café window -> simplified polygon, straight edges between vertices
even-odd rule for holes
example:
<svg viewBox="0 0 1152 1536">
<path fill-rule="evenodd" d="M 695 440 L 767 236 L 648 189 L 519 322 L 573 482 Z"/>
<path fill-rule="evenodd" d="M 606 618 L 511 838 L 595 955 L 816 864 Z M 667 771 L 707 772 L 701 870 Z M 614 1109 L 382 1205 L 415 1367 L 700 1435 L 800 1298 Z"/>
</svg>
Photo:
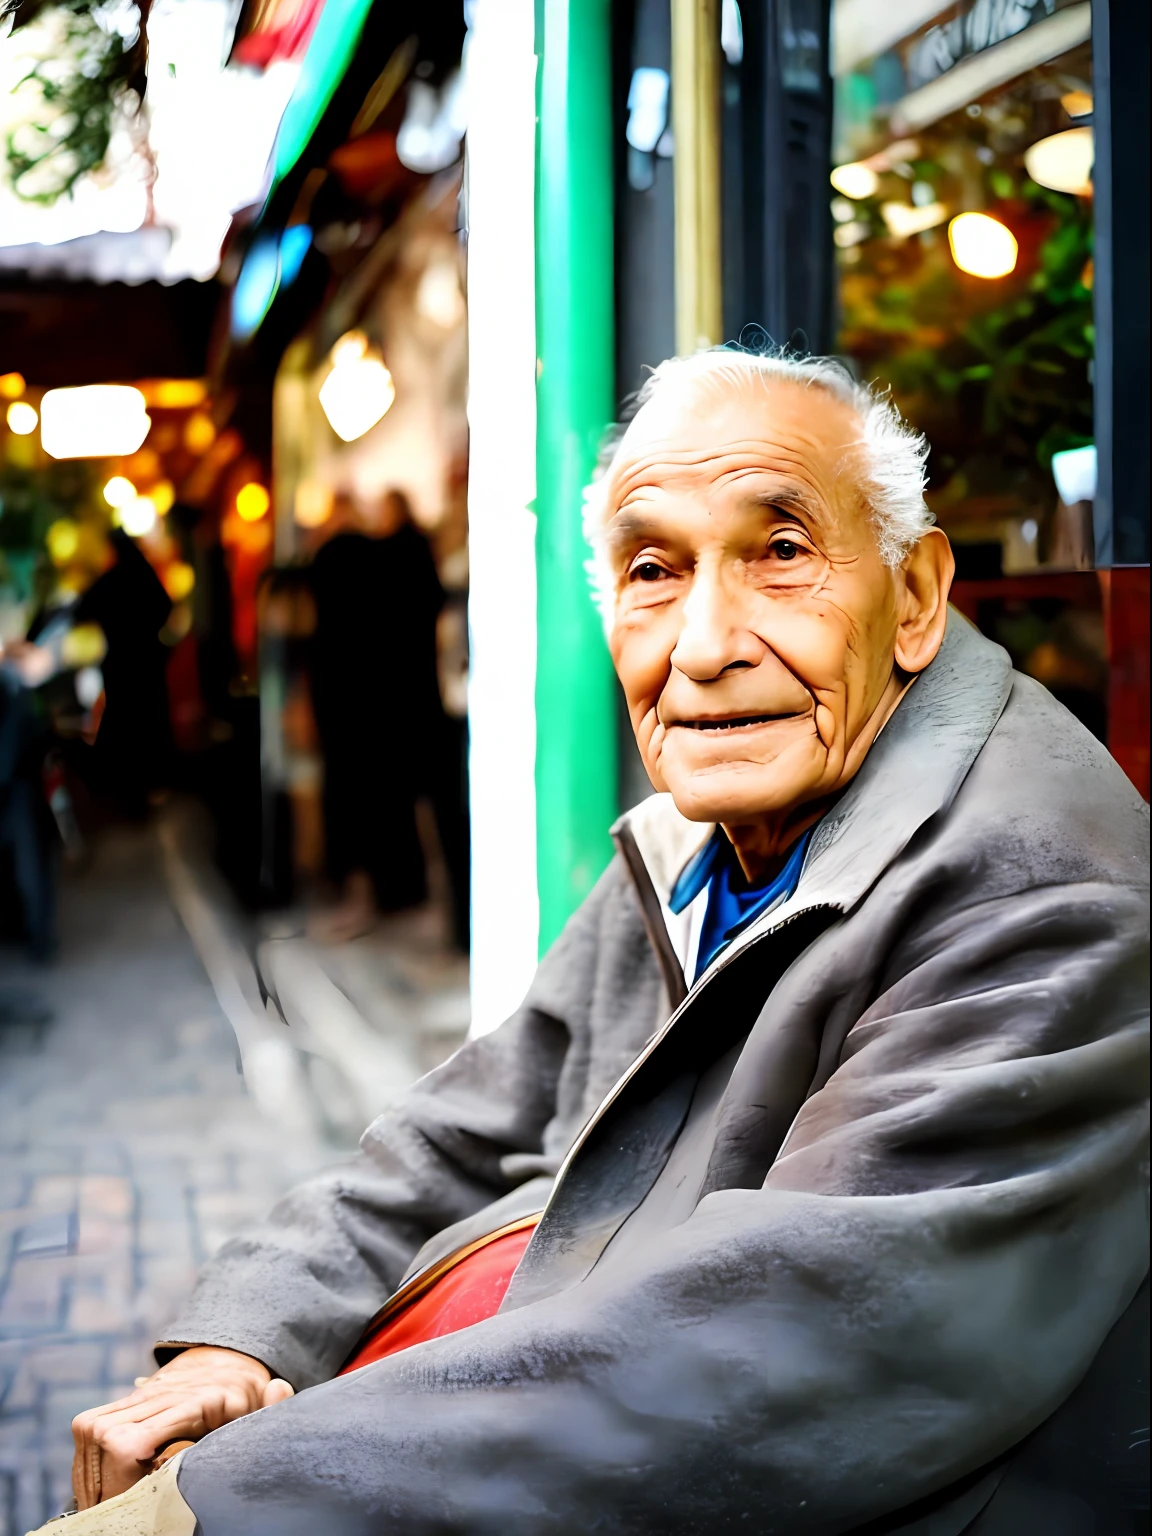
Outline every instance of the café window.
<svg viewBox="0 0 1152 1536">
<path fill-rule="evenodd" d="M 981 0 L 952 6 L 887 0 L 834 0 L 832 16 L 833 130 L 834 350 L 850 358 L 861 375 L 887 385 L 903 411 L 931 440 L 929 504 L 956 549 L 959 604 L 1009 649 L 1015 662 L 1051 687 L 1101 735 L 1107 669 L 1098 585 L 1090 574 L 1093 556 L 1092 504 L 1096 479 L 1093 412 L 1093 82 L 1090 4 L 1085 0 Z"/>
</svg>

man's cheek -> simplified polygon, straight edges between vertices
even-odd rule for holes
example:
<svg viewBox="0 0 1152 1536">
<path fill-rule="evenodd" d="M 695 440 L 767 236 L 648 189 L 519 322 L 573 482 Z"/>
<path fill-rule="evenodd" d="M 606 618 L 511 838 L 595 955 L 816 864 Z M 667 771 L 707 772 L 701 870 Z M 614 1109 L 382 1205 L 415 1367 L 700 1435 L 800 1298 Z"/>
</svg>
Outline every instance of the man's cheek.
<svg viewBox="0 0 1152 1536">
<path fill-rule="evenodd" d="M 847 627 L 838 611 L 831 606 L 822 604 L 817 608 L 790 606 L 772 614 L 768 621 L 759 626 L 761 637 L 810 693 L 817 695 L 836 691 L 844 681 L 849 662 Z"/>
<path fill-rule="evenodd" d="M 669 675 L 672 644 L 652 627 L 617 626 L 610 640 L 610 652 L 627 701 L 634 728 L 638 728 L 638 722 L 645 712 L 655 707 Z"/>
</svg>

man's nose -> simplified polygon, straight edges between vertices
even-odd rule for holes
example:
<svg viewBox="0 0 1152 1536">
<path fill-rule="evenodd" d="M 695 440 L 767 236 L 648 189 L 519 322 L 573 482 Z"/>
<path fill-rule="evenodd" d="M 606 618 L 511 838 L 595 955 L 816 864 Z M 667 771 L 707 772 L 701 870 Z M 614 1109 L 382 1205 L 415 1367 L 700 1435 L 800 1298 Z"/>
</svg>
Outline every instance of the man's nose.
<svg viewBox="0 0 1152 1536">
<path fill-rule="evenodd" d="M 748 627 L 745 598 L 738 582 L 722 569 L 697 567 L 691 590 L 682 608 L 682 627 L 670 659 L 675 668 L 694 681 L 707 682 L 734 667 L 755 666 L 763 659 L 766 644 Z"/>
</svg>

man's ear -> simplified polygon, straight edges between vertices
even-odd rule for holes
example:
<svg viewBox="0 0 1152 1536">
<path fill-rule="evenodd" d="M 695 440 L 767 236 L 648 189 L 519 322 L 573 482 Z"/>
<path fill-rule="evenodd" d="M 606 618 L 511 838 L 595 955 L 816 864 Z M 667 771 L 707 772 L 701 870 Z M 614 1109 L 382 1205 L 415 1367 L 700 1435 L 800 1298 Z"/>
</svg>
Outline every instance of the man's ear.
<svg viewBox="0 0 1152 1536">
<path fill-rule="evenodd" d="M 895 648 L 895 662 L 905 673 L 916 674 L 924 670 L 935 657 L 943 641 L 947 617 L 947 601 L 955 570 L 955 561 L 947 536 L 938 528 L 930 528 L 919 540 L 902 564 L 898 624 Z"/>
</svg>

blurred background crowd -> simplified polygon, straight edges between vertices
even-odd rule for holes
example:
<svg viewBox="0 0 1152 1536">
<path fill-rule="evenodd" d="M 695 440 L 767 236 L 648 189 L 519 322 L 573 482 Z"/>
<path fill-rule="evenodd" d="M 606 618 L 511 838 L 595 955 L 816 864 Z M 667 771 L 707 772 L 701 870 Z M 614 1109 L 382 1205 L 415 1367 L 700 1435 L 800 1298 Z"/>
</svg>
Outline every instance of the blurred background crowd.
<svg viewBox="0 0 1152 1536">
<path fill-rule="evenodd" d="M 651 364 L 702 345 L 772 343 L 834 354 L 887 388 L 931 442 L 929 503 L 957 550 L 956 604 L 1105 743 L 1148 796 L 1148 0 L 228 0 L 4 0 L 0 37 L 0 1086 L 9 1110 L 0 1174 L 0 1536 L 51 1512 L 57 1419 L 144 1366 L 147 1333 L 207 1249 L 301 1168 L 347 1145 L 389 1094 L 516 1006 L 538 957 L 606 865 L 613 818 L 647 792 L 586 586 L 579 508 L 603 432 Z M 190 1214 L 164 1280 L 173 1200 Z M 224 1092 L 215 1065 L 235 1051 L 244 1079 Z M 213 1136 L 231 1150 L 203 1171 Z"/>
</svg>

